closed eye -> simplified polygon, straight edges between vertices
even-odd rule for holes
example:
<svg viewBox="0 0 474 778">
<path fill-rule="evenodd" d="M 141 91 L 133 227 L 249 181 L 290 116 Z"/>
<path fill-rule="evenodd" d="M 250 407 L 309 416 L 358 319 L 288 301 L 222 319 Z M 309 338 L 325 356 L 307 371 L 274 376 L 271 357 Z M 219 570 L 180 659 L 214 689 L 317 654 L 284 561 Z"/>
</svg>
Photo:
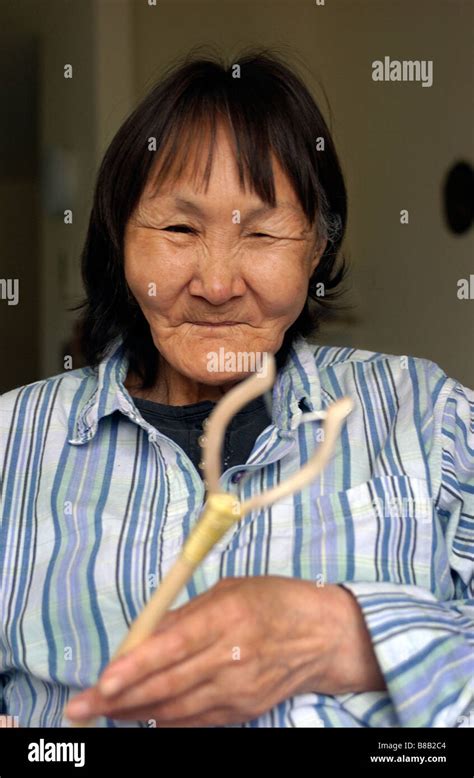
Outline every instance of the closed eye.
<svg viewBox="0 0 474 778">
<path fill-rule="evenodd" d="M 165 228 L 164 227 L 164 231 L 187 233 L 191 234 L 195 232 L 194 228 L 187 226 L 189 225 L 182 224 L 179 224 L 175 225 L 171 225 Z"/>
<path fill-rule="evenodd" d="M 250 234 L 249 237 L 260 237 L 273 238 L 276 237 L 265 233 L 256 232 Z"/>
</svg>

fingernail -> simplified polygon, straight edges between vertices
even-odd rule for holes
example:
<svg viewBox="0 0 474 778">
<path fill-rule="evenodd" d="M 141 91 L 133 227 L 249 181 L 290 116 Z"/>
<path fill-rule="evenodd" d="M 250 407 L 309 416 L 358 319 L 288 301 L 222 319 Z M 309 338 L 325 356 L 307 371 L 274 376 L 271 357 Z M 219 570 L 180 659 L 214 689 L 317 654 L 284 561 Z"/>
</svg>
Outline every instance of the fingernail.
<svg viewBox="0 0 474 778">
<path fill-rule="evenodd" d="M 67 716 L 75 718 L 86 718 L 90 714 L 91 710 L 91 705 L 86 701 L 79 700 L 75 701 L 73 700 L 68 704 L 67 709 Z"/>
<path fill-rule="evenodd" d="M 111 696 L 115 694 L 119 691 L 124 688 L 125 684 L 123 681 L 123 679 L 118 676 L 112 676 L 100 681 L 99 686 L 99 691 L 105 696 Z"/>
</svg>

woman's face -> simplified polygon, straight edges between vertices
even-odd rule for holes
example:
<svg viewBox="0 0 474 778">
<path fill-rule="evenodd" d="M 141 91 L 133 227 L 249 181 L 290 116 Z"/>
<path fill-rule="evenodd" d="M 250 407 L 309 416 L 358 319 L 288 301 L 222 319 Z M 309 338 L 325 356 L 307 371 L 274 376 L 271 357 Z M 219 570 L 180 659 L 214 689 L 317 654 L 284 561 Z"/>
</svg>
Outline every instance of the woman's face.
<svg viewBox="0 0 474 778">
<path fill-rule="evenodd" d="M 135 211 L 125 228 L 125 272 L 127 281 L 150 327 L 155 346 L 171 368 L 192 381 L 207 384 L 223 384 L 243 377 L 245 373 L 228 373 L 210 360 L 210 353 L 234 353 L 239 368 L 238 353 L 278 352 L 285 332 L 298 316 L 306 299 L 309 279 L 325 247 L 324 241 L 318 247 L 314 227 L 312 231 L 290 184 L 276 160 L 274 166 L 277 207 L 273 209 L 263 203 L 256 194 L 241 190 L 232 147 L 225 131 L 219 127 L 211 175 L 207 191 L 195 188 L 186 170 L 178 181 L 164 184 L 153 199 L 148 184 Z"/>
</svg>

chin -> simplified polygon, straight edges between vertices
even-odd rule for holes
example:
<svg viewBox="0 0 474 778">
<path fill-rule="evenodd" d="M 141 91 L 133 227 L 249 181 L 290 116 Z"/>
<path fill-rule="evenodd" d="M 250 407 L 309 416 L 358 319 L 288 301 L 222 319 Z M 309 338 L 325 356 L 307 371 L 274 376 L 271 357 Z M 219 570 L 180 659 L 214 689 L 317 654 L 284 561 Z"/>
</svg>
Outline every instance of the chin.
<svg viewBox="0 0 474 778">
<path fill-rule="evenodd" d="M 204 371 L 197 373 L 195 370 L 193 373 L 189 372 L 188 377 L 201 384 L 209 386 L 220 386 L 237 382 L 247 377 L 247 375 L 228 372 L 212 372 Z"/>
<path fill-rule="evenodd" d="M 256 372 L 264 371 L 266 363 L 266 357 L 264 352 L 252 348 L 252 344 L 246 343 L 242 344 L 220 340 L 206 342 L 190 352 L 190 358 L 186 360 L 188 369 L 186 373 L 195 380 L 212 385 L 217 385 L 233 381 L 238 381 Z"/>
</svg>

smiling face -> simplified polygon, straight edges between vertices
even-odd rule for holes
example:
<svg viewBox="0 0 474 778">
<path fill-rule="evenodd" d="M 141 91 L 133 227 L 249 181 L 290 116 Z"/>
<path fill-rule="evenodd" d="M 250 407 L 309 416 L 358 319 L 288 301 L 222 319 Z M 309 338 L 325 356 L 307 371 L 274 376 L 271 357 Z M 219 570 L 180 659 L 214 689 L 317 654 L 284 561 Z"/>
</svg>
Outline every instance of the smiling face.
<svg viewBox="0 0 474 778">
<path fill-rule="evenodd" d="M 207 189 L 197 185 L 187 170 L 175 182 L 165 182 L 153 197 L 153 181 L 149 181 L 125 230 L 125 273 L 127 282 L 149 325 L 154 343 L 160 354 L 160 378 L 169 388 L 168 403 L 179 404 L 217 396 L 246 374 L 209 371 L 209 354 L 223 348 L 225 353 L 276 353 L 282 344 L 285 332 L 300 314 L 307 296 L 308 282 L 325 248 L 325 241 L 317 241 L 315 227 L 311 228 L 289 181 L 274 157 L 273 162 L 277 207 L 271 208 L 254 193 L 241 189 L 232 144 L 222 125 L 217 132 L 212 169 Z M 158 386 L 153 399 L 162 397 Z"/>
</svg>

